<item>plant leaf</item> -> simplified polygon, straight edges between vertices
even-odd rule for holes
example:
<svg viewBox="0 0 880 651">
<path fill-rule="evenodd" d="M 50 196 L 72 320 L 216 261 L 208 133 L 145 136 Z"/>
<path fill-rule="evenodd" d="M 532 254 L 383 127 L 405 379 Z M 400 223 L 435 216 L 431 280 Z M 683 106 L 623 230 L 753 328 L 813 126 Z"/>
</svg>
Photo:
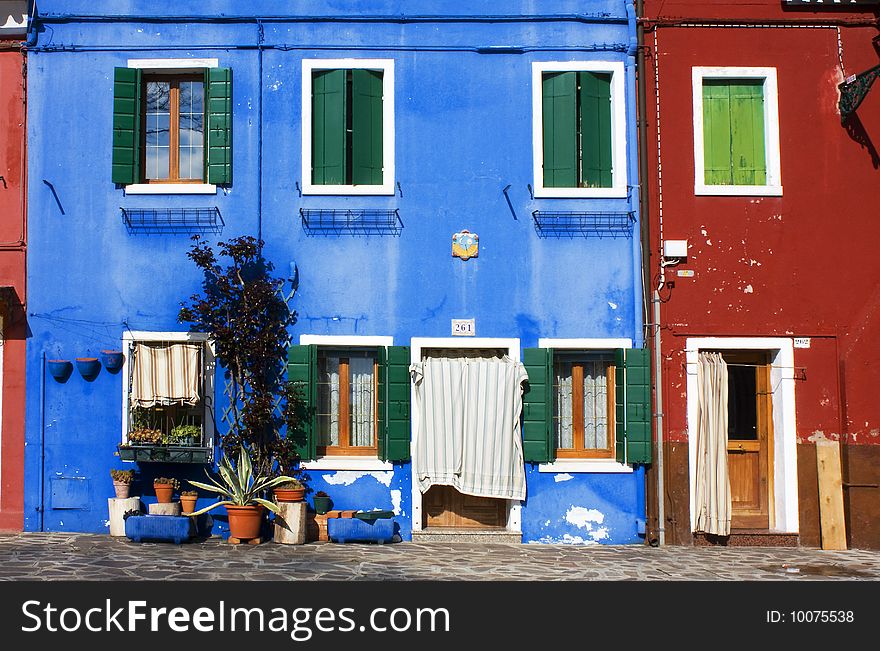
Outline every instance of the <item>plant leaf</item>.
<svg viewBox="0 0 880 651">
<path fill-rule="evenodd" d="M 233 503 L 227 500 L 223 500 L 215 503 L 192 513 L 186 514 L 190 517 L 194 517 L 205 513 L 212 510 L 217 507 L 231 504 Z"/>
<path fill-rule="evenodd" d="M 190 484 L 199 488 L 223 495 L 225 495 L 231 498 L 233 495 L 227 490 L 219 486 L 214 485 L 214 486 L 205 483 L 192 480 L 187 480 Z"/>
<path fill-rule="evenodd" d="M 273 502 L 260 498 L 255 497 L 251 500 L 255 503 L 260 504 L 272 512 L 276 514 L 280 513 L 280 507 Z"/>
</svg>

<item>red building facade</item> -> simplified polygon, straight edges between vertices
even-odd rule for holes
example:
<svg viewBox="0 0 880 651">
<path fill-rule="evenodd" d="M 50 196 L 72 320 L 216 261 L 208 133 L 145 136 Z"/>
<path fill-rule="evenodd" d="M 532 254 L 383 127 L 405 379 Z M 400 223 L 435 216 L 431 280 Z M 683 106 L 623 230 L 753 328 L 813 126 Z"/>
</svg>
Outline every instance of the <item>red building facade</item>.
<svg viewBox="0 0 880 651">
<path fill-rule="evenodd" d="M 0 6 L 0 334 L 0 466 L 0 530 L 22 530 L 23 522 L 24 431 L 25 385 L 26 220 L 27 177 L 26 172 L 26 61 L 22 45 L 26 35 L 27 2 L 2 2 Z"/>
<path fill-rule="evenodd" d="M 650 227 L 646 234 L 646 290 L 659 308 L 659 329 L 649 327 L 650 343 L 659 348 L 657 429 L 663 433 L 662 463 L 654 464 L 647 494 L 655 500 L 649 534 L 671 544 L 692 544 L 714 539 L 696 533 L 696 425 L 700 411 L 698 367 L 703 353 L 718 352 L 726 362 L 730 389 L 728 458 L 733 506 L 731 538 L 773 544 L 821 545 L 816 440 L 840 441 L 847 544 L 854 548 L 880 548 L 880 363 L 880 255 L 876 254 L 880 200 L 880 83 L 868 90 L 880 62 L 878 2 L 839 3 L 767 2 L 748 4 L 645 0 L 641 7 L 644 101 L 641 137 L 646 160 L 645 196 Z M 735 420 L 751 433 L 734 434 Z M 657 505 L 658 481 L 665 500 Z"/>
</svg>

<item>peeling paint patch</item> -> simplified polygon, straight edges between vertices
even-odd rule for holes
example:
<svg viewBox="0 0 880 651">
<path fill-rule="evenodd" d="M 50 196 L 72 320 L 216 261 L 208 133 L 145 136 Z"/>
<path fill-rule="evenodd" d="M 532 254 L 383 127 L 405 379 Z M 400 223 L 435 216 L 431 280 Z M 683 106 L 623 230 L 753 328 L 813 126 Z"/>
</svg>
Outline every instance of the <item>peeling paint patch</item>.
<svg viewBox="0 0 880 651">
<path fill-rule="evenodd" d="M 753 288 L 751 284 L 749 284 L 743 289 L 744 293 L 752 293 L 754 292 Z"/>
<path fill-rule="evenodd" d="M 594 531 L 590 531 L 589 535 L 594 541 L 598 541 L 609 538 L 608 527 L 600 527 Z"/>
<path fill-rule="evenodd" d="M 271 84 L 270 87 L 272 91 L 276 91 L 283 85 L 282 81 L 278 80 Z"/>
<path fill-rule="evenodd" d="M 608 305 L 612 308 L 611 309 L 615 310 L 618 308 L 618 304 L 614 303 L 615 302 L 608 301 Z"/>
<path fill-rule="evenodd" d="M 392 509 L 395 515 L 401 515 L 401 504 L 402 494 L 400 490 L 391 490 L 390 493 L 392 505 Z"/>
<path fill-rule="evenodd" d="M 342 485 L 347 486 L 352 484 L 359 479 L 366 476 L 372 477 L 389 488 L 393 475 L 393 471 L 364 472 L 358 471 L 338 471 L 330 475 L 326 475 L 322 478 L 329 484 L 334 485 Z"/>
<path fill-rule="evenodd" d="M 571 480 L 574 478 L 573 475 L 566 473 L 561 473 L 554 476 L 554 481 L 557 483 Z"/>
<path fill-rule="evenodd" d="M 599 543 L 593 540 L 588 540 L 578 536 L 573 536 L 569 534 L 565 534 L 560 538 L 546 536 L 534 541 L 530 541 L 530 543 L 545 544 L 555 544 L 578 545 L 598 545 Z"/>
<path fill-rule="evenodd" d="M 581 528 L 590 528 L 592 523 L 602 524 L 604 520 L 604 514 L 594 509 L 589 509 L 577 506 L 571 506 L 565 515 L 565 520 L 571 524 Z"/>
</svg>

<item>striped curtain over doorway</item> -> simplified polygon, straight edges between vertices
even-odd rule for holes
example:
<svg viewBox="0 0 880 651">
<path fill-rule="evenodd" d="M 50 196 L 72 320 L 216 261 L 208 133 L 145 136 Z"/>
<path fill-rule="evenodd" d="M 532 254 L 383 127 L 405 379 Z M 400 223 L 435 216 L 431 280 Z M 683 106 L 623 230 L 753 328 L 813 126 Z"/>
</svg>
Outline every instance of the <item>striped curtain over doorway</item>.
<svg viewBox="0 0 880 651">
<path fill-rule="evenodd" d="M 720 353 L 700 352 L 698 360 L 697 376 L 698 402 L 695 506 L 695 531 L 724 536 L 730 535 L 732 503 L 728 471 L 727 446 L 728 420 L 728 373 L 727 366 Z"/>
</svg>

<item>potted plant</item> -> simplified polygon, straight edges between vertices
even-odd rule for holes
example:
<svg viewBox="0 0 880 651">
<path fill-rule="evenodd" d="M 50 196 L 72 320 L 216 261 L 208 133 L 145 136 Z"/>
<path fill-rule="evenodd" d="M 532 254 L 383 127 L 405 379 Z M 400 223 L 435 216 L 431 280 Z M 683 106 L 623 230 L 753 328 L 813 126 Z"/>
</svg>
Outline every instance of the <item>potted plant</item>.
<svg viewBox="0 0 880 651">
<path fill-rule="evenodd" d="M 118 499 L 124 499 L 129 497 L 130 487 L 134 477 L 134 470 L 123 470 L 111 469 L 110 474 L 112 478 L 116 497 Z"/>
<path fill-rule="evenodd" d="M 193 513 L 198 496 L 198 492 L 194 490 L 184 490 L 180 492 L 180 498 L 182 514 L 187 515 Z"/>
<path fill-rule="evenodd" d="M 192 485 L 220 495 L 226 498 L 198 511 L 189 514 L 191 518 L 200 515 L 220 506 L 225 506 L 229 517 L 230 537 L 241 540 L 259 538 L 263 519 L 264 508 L 276 514 L 280 512 L 278 505 L 261 497 L 266 491 L 286 482 L 292 481 L 293 477 L 281 476 L 272 478 L 262 475 L 255 475 L 251 457 L 245 448 L 241 445 L 237 463 L 233 465 L 228 456 L 224 455 L 219 466 L 219 482 L 208 476 L 210 483 L 187 480 Z"/>
<path fill-rule="evenodd" d="M 138 429 L 134 429 L 128 433 L 128 443 L 131 445 L 156 445 L 162 443 L 163 435 L 161 431 L 157 429 L 145 428 L 140 428 Z"/>
<path fill-rule="evenodd" d="M 289 480 L 274 487 L 273 492 L 276 502 L 298 502 L 303 500 L 305 496 L 305 485 L 300 481 L 296 479 Z"/>
<path fill-rule="evenodd" d="M 174 478 L 157 477 L 154 480 L 153 484 L 158 503 L 171 503 L 174 491 L 179 488 L 179 481 Z"/>
<path fill-rule="evenodd" d="M 313 498 L 314 507 L 317 514 L 324 515 L 330 510 L 332 503 L 330 497 L 323 491 L 318 491 Z"/>
<path fill-rule="evenodd" d="M 163 442 L 171 445 L 188 446 L 192 446 L 196 445 L 201 436 L 201 427 L 189 424 L 183 424 L 175 426 L 167 435 L 163 436 Z"/>
</svg>

